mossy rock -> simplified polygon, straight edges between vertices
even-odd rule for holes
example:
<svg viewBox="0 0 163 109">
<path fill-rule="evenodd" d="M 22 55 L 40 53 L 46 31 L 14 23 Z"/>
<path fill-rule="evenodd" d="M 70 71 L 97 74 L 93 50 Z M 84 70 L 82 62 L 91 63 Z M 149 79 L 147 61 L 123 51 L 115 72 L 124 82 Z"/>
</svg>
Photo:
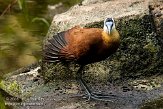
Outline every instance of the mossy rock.
<svg viewBox="0 0 163 109">
<path fill-rule="evenodd" d="M 96 75 L 95 72 L 98 73 L 97 71 L 102 74 L 99 70 L 99 66 L 104 66 L 105 72 L 110 82 L 111 81 L 124 79 L 131 78 L 129 79 L 139 78 L 143 76 L 148 76 L 153 75 L 160 74 L 163 69 L 160 65 L 163 65 L 163 59 L 160 57 L 163 55 L 161 52 L 161 48 L 157 39 L 154 26 L 152 16 L 148 15 L 145 15 L 141 17 L 125 18 L 115 19 L 117 28 L 120 33 L 121 37 L 121 43 L 119 48 L 118 51 L 107 59 L 101 62 L 95 63 L 91 65 L 87 65 L 83 71 L 87 76 L 88 81 L 93 79 L 90 79 L 95 77 L 91 74 L 91 72 Z M 57 78 L 57 74 L 59 78 L 64 80 L 65 76 L 67 79 L 66 75 L 70 74 L 72 76 L 71 74 L 76 74 L 74 73 L 70 73 L 74 71 L 70 68 L 70 65 L 66 65 L 60 64 L 60 67 L 54 65 L 56 64 L 51 64 L 49 65 L 47 64 L 42 66 L 46 68 L 44 70 L 45 78 L 49 80 Z M 96 22 L 88 24 L 84 27 L 93 27 L 102 28 L 103 26 L 103 21 L 99 22 Z M 54 70 L 55 68 L 56 67 L 61 70 Z M 101 82 L 101 78 L 99 74 L 99 79 Z M 109 69 L 109 71 L 106 70 Z M 76 71 L 78 70 L 73 70 Z"/>
<path fill-rule="evenodd" d="M 21 86 L 17 83 L 16 79 L 15 81 L 9 81 L 11 82 L 7 81 L 1 81 L 0 84 L 0 88 L 8 92 L 9 94 L 10 92 L 13 96 L 20 97 L 21 94 L 22 96 L 21 88 L 20 90 Z"/>
<path fill-rule="evenodd" d="M 160 98 L 152 100 L 150 100 L 143 104 L 142 105 L 140 109 L 162 109 L 163 107 L 163 97 L 160 97 Z"/>
</svg>

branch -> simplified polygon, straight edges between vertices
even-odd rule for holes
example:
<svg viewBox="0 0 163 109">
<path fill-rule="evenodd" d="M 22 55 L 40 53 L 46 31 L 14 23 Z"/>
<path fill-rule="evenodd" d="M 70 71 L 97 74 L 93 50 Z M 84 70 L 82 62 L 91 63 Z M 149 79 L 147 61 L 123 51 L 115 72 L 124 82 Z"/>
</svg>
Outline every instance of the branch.
<svg viewBox="0 0 163 109">
<path fill-rule="evenodd" d="M 6 8 L 2 13 L 0 17 L 4 16 L 4 14 L 8 12 L 11 8 L 17 1 L 18 0 L 13 0 Z"/>
</svg>

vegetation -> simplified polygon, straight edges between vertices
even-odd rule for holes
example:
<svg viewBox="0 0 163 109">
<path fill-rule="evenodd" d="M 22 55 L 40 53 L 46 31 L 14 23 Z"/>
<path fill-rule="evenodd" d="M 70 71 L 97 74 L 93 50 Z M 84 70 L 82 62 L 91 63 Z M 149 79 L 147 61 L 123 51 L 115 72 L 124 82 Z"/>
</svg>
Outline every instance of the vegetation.
<svg viewBox="0 0 163 109">
<path fill-rule="evenodd" d="M 5 103 L 3 97 L 1 96 L 1 92 L 0 95 L 0 109 L 5 109 Z"/>
<path fill-rule="evenodd" d="M 49 15 L 49 10 L 47 9 L 48 5 L 52 6 L 58 3 L 62 3 L 63 6 L 62 6 L 64 10 L 69 8 L 71 6 L 81 1 L 82 0 L 4 0 L 0 0 L 0 52 L 0 61 L 1 59 L 0 66 L 0 77 L 6 73 L 13 71 L 21 67 L 28 65 L 37 61 L 41 58 L 41 55 L 42 41 L 46 35 L 47 32 L 50 25 L 51 19 L 52 21 L 52 16 Z"/>
<path fill-rule="evenodd" d="M 58 3 L 62 3 L 63 10 L 66 10 L 71 6 L 77 3 L 82 0 L 0 0 L 0 53 L 0 81 L 2 78 L 2 76 L 6 73 L 13 71 L 21 67 L 28 65 L 37 61 L 41 59 L 41 49 L 42 41 L 46 35 L 47 32 L 54 14 L 53 12 L 51 17 L 49 14 L 48 5 L 52 6 Z M 10 87 L 6 87 L 9 90 L 16 93 L 19 93 L 19 88 L 20 88 L 17 83 L 14 81 L 11 83 L 7 85 Z M 5 109 L 5 103 L 0 91 L 0 109 Z M 4 86 L 3 82 L 0 82 L 0 88 L 6 86 Z"/>
</svg>

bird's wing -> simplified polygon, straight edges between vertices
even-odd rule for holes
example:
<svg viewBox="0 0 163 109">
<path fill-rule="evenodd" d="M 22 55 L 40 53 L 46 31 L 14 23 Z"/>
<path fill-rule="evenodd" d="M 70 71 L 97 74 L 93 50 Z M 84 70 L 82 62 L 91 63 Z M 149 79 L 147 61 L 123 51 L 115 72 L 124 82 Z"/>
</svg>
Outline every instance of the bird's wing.
<svg viewBox="0 0 163 109">
<path fill-rule="evenodd" d="M 68 46 L 66 46 L 67 52 L 68 50 L 69 56 L 70 56 L 74 58 L 74 60 L 78 60 L 80 58 L 84 56 L 84 57 L 88 55 L 91 55 L 91 53 L 96 52 L 97 49 L 95 49 L 99 47 L 97 46 L 102 43 L 102 36 L 101 38 L 102 32 L 101 34 L 102 30 L 103 29 L 91 28 L 76 28 L 72 29 L 65 34 L 66 39 L 68 44 Z"/>
<path fill-rule="evenodd" d="M 83 57 L 90 56 L 98 49 L 96 49 L 99 42 L 102 41 L 101 34 L 102 29 L 94 29 L 96 28 L 88 29 L 84 28 L 84 29 L 77 26 L 67 31 L 66 31 L 59 33 L 48 40 L 49 43 L 45 45 L 44 52 L 43 50 L 44 56 L 43 56 L 44 61 L 49 62 L 67 61 L 77 61 Z"/>
<path fill-rule="evenodd" d="M 53 38 L 48 39 L 48 42 L 45 46 L 43 50 L 43 60 L 47 62 L 57 62 L 61 60 L 61 58 L 65 56 L 66 55 L 60 52 L 62 48 L 63 49 L 67 44 L 67 43 L 65 39 L 65 31 L 62 32 L 58 33 L 52 37 Z"/>
</svg>

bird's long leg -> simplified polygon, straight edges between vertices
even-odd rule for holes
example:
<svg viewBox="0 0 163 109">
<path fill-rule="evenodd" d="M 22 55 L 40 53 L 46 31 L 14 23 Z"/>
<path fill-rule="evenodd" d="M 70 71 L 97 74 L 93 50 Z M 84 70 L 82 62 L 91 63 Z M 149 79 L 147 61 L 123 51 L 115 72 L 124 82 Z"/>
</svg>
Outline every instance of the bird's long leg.
<svg viewBox="0 0 163 109">
<path fill-rule="evenodd" d="M 91 91 L 90 90 L 86 84 L 83 80 L 82 78 L 82 74 L 83 66 L 82 66 L 78 69 L 77 74 L 77 79 L 81 86 L 86 92 L 88 96 L 88 99 L 92 98 L 91 97 Z"/>
<path fill-rule="evenodd" d="M 97 94 L 92 93 L 88 86 L 87 86 L 85 82 L 82 78 L 82 70 L 84 66 L 81 66 L 77 72 L 77 79 L 81 86 L 86 92 L 88 97 L 88 100 L 92 99 L 104 101 L 111 101 L 110 98 L 114 98 L 114 96 L 109 95 L 111 96 L 107 95 Z"/>
</svg>

